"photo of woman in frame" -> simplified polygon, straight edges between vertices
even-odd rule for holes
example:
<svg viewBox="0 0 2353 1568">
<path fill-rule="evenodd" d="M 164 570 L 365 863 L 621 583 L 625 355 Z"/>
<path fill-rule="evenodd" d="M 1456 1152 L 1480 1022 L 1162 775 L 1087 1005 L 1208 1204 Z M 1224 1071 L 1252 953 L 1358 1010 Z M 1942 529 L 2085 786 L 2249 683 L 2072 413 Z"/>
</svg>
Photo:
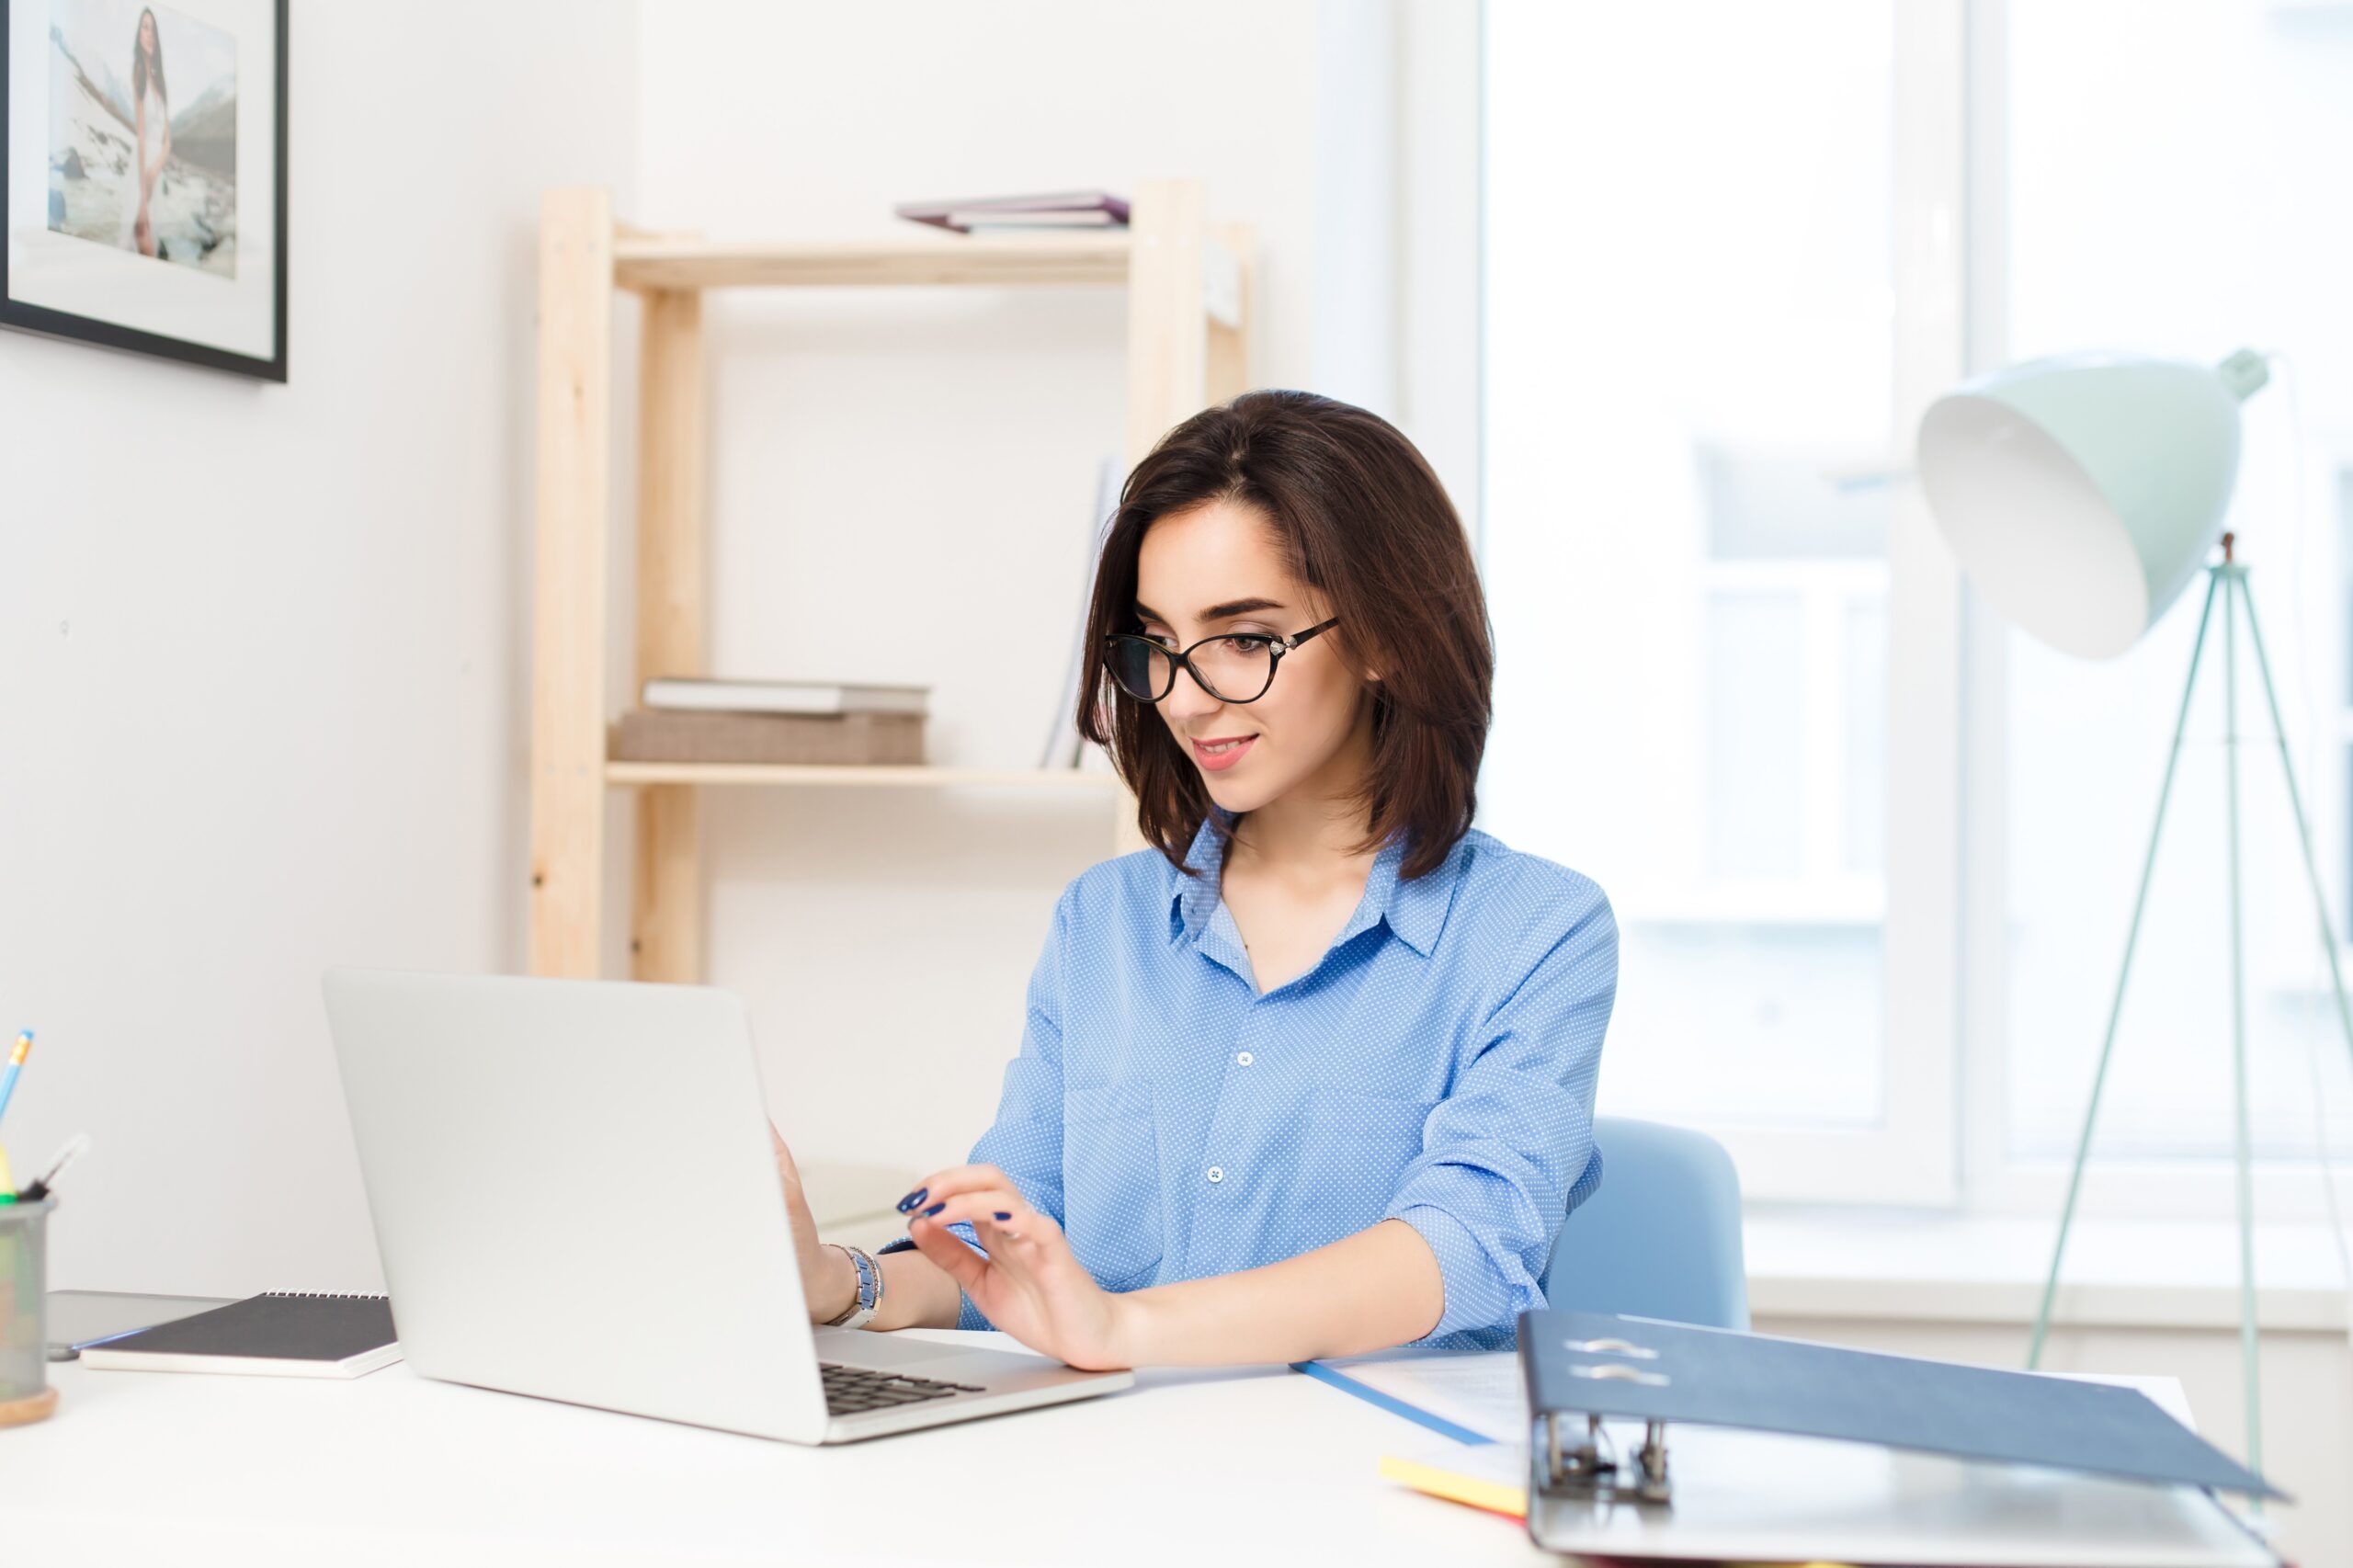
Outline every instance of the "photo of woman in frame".
<svg viewBox="0 0 2353 1568">
<path fill-rule="evenodd" d="M 151 198 L 171 150 L 168 88 L 162 57 L 159 29 L 153 7 L 142 8 L 134 42 L 131 74 L 135 122 L 135 209 L 126 216 L 124 244 L 148 256 L 157 255 L 150 208 Z"/>
</svg>

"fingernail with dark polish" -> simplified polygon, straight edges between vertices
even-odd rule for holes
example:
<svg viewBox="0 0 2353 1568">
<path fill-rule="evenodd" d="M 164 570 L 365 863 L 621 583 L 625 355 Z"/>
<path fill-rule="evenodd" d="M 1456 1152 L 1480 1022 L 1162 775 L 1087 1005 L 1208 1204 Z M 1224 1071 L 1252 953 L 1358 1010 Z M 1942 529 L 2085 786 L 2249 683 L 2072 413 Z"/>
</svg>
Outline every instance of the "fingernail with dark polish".
<svg viewBox="0 0 2353 1568">
<path fill-rule="evenodd" d="M 944 1201 L 934 1204 L 923 1210 L 925 1217 L 929 1217 L 938 1215 L 946 1206 Z"/>
<path fill-rule="evenodd" d="M 902 1212 L 906 1212 L 914 1209 L 927 1194 L 927 1187 L 915 1190 L 898 1201 L 897 1208 Z"/>
<path fill-rule="evenodd" d="M 1001 1211 L 995 1211 L 994 1219 L 1000 1221 L 1008 1221 L 1011 1217 L 1010 1212 Z"/>
</svg>

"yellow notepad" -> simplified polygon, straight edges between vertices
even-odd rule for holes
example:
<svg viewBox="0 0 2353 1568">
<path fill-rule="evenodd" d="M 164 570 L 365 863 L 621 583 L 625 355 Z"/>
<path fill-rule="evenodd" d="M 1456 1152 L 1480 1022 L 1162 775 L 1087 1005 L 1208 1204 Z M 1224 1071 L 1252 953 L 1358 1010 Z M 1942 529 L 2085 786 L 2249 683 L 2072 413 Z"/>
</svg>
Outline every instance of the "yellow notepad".
<svg viewBox="0 0 2353 1568">
<path fill-rule="evenodd" d="M 1528 1449 L 1522 1444 L 1489 1443 L 1485 1444 L 1453 1444 L 1408 1455 L 1383 1455 L 1378 1463 L 1380 1475 L 1431 1495 L 1524 1519 L 1527 1508 Z M 1729 1564 L 1726 1568 L 1774 1568 L 1764 1564 Z M 1839 1568 L 1836 1565 L 1815 1562 L 1802 1568 Z"/>
<path fill-rule="evenodd" d="M 1527 1508 L 1528 1449 L 1522 1444 L 1488 1443 L 1476 1445 L 1454 1444 L 1409 1455 L 1383 1455 L 1378 1463 L 1381 1476 L 1432 1495 L 1524 1519 Z"/>
</svg>

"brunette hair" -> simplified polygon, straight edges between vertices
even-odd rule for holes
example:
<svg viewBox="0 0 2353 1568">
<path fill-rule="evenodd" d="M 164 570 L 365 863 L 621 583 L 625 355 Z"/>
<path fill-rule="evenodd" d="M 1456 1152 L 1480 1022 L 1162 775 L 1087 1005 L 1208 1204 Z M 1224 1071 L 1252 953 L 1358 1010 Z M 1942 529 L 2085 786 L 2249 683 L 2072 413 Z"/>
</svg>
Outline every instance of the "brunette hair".
<svg viewBox="0 0 2353 1568">
<path fill-rule="evenodd" d="M 145 97 L 151 68 L 157 92 L 168 105 L 169 94 L 163 65 L 160 27 L 150 6 L 142 10 L 140 20 L 134 28 L 133 93 L 133 115 L 135 122 L 139 101 Z M 144 46 L 142 36 L 151 25 L 154 32 L 154 44 L 152 51 Z"/>
<path fill-rule="evenodd" d="M 1458 514 L 1428 463 L 1400 431 L 1370 412 L 1306 392 L 1262 389 L 1196 414 L 1168 432 L 1128 476 L 1100 557 L 1088 617 L 1077 722 L 1084 736 L 1108 748 L 1118 772 L 1136 796 L 1142 835 L 1179 868 L 1212 802 L 1200 775 L 1153 707 L 1122 690 L 1108 671 L 1108 637 L 1139 629 L 1135 597 L 1141 540 L 1155 520 L 1216 501 L 1249 506 L 1263 515 L 1293 574 L 1324 596 L 1339 625 L 1326 635 L 1355 665 L 1372 669 L 1372 756 L 1363 797 L 1370 847 L 1404 840 L 1401 877 L 1415 878 L 1437 868 L 1470 826 L 1491 711 L 1492 635 L 1473 555 Z"/>
</svg>

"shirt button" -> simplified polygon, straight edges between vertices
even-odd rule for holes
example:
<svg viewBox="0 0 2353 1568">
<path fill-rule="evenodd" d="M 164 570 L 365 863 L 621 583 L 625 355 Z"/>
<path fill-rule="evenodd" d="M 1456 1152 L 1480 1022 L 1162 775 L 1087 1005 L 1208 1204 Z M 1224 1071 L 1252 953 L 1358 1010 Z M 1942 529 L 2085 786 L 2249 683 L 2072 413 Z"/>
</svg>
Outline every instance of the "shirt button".
<svg viewBox="0 0 2353 1568">
<path fill-rule="evenodd" d="M 1254 1061 L 1254 1054 L 1247 1051 L 1242 1051 L 1237 1053 L 1234 1059 L 1238 1065 L 1247 1066 L 1252 1064 Z"/>
<path fill-rule="evenodd" d="M 1216 1166 L 1211 1166 L 1206 1173 L 1207 1179 L 1213 1184 L 1222 1182 L 1223 1176 L 1222 1167 Z"/>
</svg>

